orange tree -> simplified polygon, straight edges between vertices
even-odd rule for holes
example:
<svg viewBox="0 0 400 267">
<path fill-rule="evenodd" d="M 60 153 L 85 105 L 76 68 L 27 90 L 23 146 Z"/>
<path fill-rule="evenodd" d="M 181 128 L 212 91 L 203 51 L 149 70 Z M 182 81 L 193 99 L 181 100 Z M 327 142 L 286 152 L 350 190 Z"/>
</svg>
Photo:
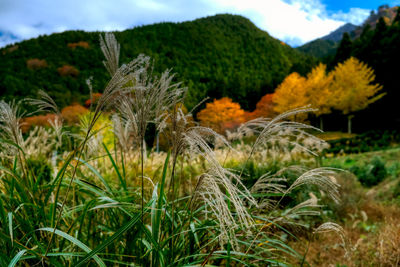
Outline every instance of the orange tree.
<svg viewBox="0 0 400 267">
<path fill-rule="evenodd" d="M 217 100 L 216 99 L 211 103 L 206 103 L 206 108 L 200 111 L 197 115 L 197 117 L 200 121 L 201 125 L 213 128 L 217 132 L 223 134 L 225 130 L 233 128 L 239 125 L 244 121 L 244 117 L 245 113 L 238 103 L 233 102 L 231 98 L 225 97 Z"/>
<path fill-rule="evenodd" d="M 295 72 L 286 77 L 282 83 L 277 87 L 272 99 L 274 105 L 273 110 L 277 113 L 282 113 L 286 111 L 305 106 L 309 103 L 306 92 L 307 79 Z M 304 120 L 306 119 L 306 115 L 300 114 L 296 119 Z"/>
</svg>

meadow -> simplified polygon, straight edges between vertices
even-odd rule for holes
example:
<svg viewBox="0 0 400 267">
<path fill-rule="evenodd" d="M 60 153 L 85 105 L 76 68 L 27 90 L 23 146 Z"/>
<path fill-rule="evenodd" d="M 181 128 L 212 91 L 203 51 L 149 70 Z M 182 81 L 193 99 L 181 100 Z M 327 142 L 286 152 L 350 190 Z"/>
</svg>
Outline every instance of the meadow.
<svg viewBox="0 0 400 267">
<path fill-rule="evenodd" d="M 60 111 L 52 98 L 42 91 L 37 99 L 25 99 L 24 104 L 29 104 L 39 113 L 46 113 L 50 126 L 34 126 L 22 132 L 27 122 L 20 102 L 0 102 L 0 266 L 310 266 L 396 266 L 400 263 L 399 200 L 400 151 L 395 138 L 385 143 L 385 149 L 378 147 L 371 152 L 340 149 L 329 150 L 332 136 L 322 134 L 318 128 L 291 119 L 316 111 L 311 108 L 296 108 L 269 119 L 261 117 L 242 122 L 231 131 L 224 134 L 199 124 L 183 106 L 186 90 L 168 69 L 157 77 L 153 72 L 153 61 L 143 54 L 126 64 L 119 64 L 120 46 L 112 34 L 106 34 L 100 41 L 110 79 L 101 95 L 91 96 L 90 109 L 78 117 Z M 91 81 L 87 82 L 92 93 Z"/>
</svg>

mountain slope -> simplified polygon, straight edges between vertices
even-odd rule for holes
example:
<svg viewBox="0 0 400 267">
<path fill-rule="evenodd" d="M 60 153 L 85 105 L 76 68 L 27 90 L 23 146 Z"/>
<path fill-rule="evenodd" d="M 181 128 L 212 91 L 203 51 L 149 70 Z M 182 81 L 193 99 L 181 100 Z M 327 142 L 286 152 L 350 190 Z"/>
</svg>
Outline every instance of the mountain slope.
<svg viewBox="0 0 400 267">
<path fill-rule="evenodd" d="M 335 42 L 340 42 L 344 33 L 350 33 L 354 31 L 357 27 L 356 25 L 350 23 L 346 23 L 334 31 L 327 35 L 319 39 L 326 40 L 327 40 Z"/>
<path fill-rule="evenodd" d="M 126 62 L 141 53 L 151 56 L 155 61 L 155 73 L 160 72 L 167 68 L 171 68 L 178 74 L 176 79 L 183 82 L 189 89 L 186 105 L 191 107 L 206 96 L 215 97 L 229 96 L 240 103 L 245 109 L 251 109 L 262 95 L 272 91 L 290 72 L 295 71 L 305 74 L 314 64 L 314 59 L 309 57 L 271 37 L 244 17 L 224 14 L 181 23 L 162 23 L 139 27 L 115 33 L 118 40 L 121 44 L 121 62 Z M 89 95 L 85 80 L 93 76 L 94 89 L 101 92 L 108 77 L 102 65 L 103 58 L 98 44 L 99 32 L 68 31 L 63 33 L 44 36 L 4 48 L 0 52 L 0 97 L 8 99 L 34 95 L 38 89 L 42 88 L 55 98 L 58 104 L 64 106 L 73 101 L 81 102 Z"/>
<path fill-rule="evenodd" d="M 378 8 L 377 12 L 372 11 L 369 17 L 363 22 L 362 26 L 357 26 L 353 24 L 349 23 L 345 24 L 329 34 L 325 36 L 305 44 L 297 48 L 298 50 L 313 56 L 321 58 L 329 56 L 334 55 L 337 48 L 345 32 L 349 33 L 353 40 L 354 39 L 360 37 L 363 31 L 367 27 L 368 27 L 374 30 L 380 18 L 383 18 L 385 22 L 389 25 L 393 22 L 396 16 L 398 7 L 396 6 L 391 8 L 387 5 L 383 5 Z"/>
<path fill-rule="evenodd" d="M 348 23 L 343 25 L 334 31 L 329 34 L 318 39 L 312 41 L 301 46 L 297 48 L 300 51 L 316 57 L 321 58 L 335 54 L 337 48 L 342 37 L 345 32 L 349 33 L 353 33 L 357 26 L 350 23 Z"/>
</svg>

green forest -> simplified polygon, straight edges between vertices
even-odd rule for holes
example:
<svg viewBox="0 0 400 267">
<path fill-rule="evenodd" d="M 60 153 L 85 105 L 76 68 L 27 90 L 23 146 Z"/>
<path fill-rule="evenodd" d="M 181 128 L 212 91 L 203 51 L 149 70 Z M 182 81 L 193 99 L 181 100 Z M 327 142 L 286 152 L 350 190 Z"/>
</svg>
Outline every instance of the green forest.
<svg viewBox="0 0 400 267">
<path fill-rule="evenodd" d="M 162 23 L 139 27 L 115 33 L 121 45 L 121 62 L 124 63 L 142 53 L 152 58 L 155 62 L 154 72 L 158 73 L 167 68 L 178 74 L 177 79 L 184 81 L 189 90 L 185 103 L 189 109 L 206 97 L 215 98 L 227 96 L 240 103 L 242 107 L 248 110 L 253 109 L 260 98 L 271 91 L 289 74 L 294 71 L 305 74 L 314 66 L 316 59 L 292 48 L 259 29 L 249 20 L 240 16 L 224 14 L 181 23 Z M 74 102 L 82 102 L 89 98 L 89 90 L 86 84 L 88 78 L 93 77 L 94 91 L 101 91 L 109 77 L 103 67 L 103 57 L 98 46 L 100 32 L 68 31 L 62 33 L 43 36 L 3 48 L 0 52 L 0 96 L 8 100 L 26 97 L 35 97 L 38 90 L 43 88 L 62 107 Z M 30 66 L 28 62 L 33 59 L 37 59 L 36 66 Z M 63 66 L 66 71 L 62 71 Z"/>
</svg>

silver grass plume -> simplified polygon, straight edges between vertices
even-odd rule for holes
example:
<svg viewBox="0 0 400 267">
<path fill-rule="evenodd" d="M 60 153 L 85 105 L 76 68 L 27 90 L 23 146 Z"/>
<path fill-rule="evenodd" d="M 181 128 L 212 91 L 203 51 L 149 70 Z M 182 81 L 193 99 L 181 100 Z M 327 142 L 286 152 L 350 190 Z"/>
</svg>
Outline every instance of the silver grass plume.
<svg viewBox="0 0 400 267">
<path fill-rule="evenodd" d="M 50 111 L 56 114 L 61 118 L 61 114 L 59 109 L 57 105 L 53 99 L 44 91 L 39 89 L 38 94 L 39 98 L 35 99 L 29 98 L 27 99 L 28 103 L 32 105 L 37 106 L 37 110 L 34 112 Z"/>
<path fill-rule="evenodd" d="M 113 129 L 115 136 L 116 137 L 121 148 L 126 151 L 132 149 L 133 147 L 133 140 L 137 140 L 137 132 L 133 129 L 131 121 L 122 119 L 118 114 L 113 114 L 112 117 Z"/>
<path fill-rule="evenodd" d="M 23 114 L 20 111 L 19 107 L 19 103 L 12 102 L 9 104 L 2 100 L 0 102 L 0 138 L 12 142 L 23 149 L 24 142 L 21 130 L 21 125 L 20 118 Z M 8 144 L 4 142 L 0 142 L 1 146 L 3 146 L 4 152 L 5 150 L 9 156 L 14 156 L 18 153 L 18 149 L 14 146 Z"/>
<path fill-rule="evenodd" d="M 290 193 L 293 189 L 303 185 L 314 185 L 316 186 L 330 197 L 334 201 L 338 203 L 340 202 L 339 185 L 334 178 L 338 169 L 332 168 L 321 167 L 321 168 L 312 169 L 300 175 L 288 189 L 286 193 Z"/>
<path fill-rule="evenodd" d="M 319 129 L 309 125 L 297 122 L 286 120 L 290 117 L 294 115 L 308 112 L 315 111 L 315 109 L 309 108 L 299 108 L 284 113 L 279 115 L 272 119 L 264 118 L 258 118 L 247 122 L 241 125 L 238 130 L 240 136 L 244 136 L 250 132 L 253 134 L 257 134 L 258 136 L 253 146 L 249 158 L 257 147 L 261 147 L 269 142 L 279 140 L 282 138 L 282 133 L 291 136 L 295 136 L 299 134 L 305 135 L 316 140 L 320 140 L 317 138 L 303 130 L 310 129 L 320 131 Z M 304 150 L 312 154 L 316 154 L 301 145 L 302 144 L 295 144 L 298 146 L 304 148 Z"/>
<path fill-rule="evenodd" d="M 238 244 L 235 232 L 238 229 L 245 229 L 245 234 L 251 234 L 252 227 L 254 223 L 252 217 L 248 212 L 245 204 L 245 200 L 254 205 L 257 205 L 250 193 L 242 183 L 238 175 L 221 167 L 218 168 L 214 167 L 207 172 L 201 175 L 200 184 L 194 193 L 196 197 L 201 199 L 206 205 L 206 217 L 210 216 L 218 221 L 218 225 L 220 230 L 219 240 L 222 248 L 226 242 L 231 241 L 235 250 L 238 250 Z M 227 204 L 229 200 L 231 207 Z"/>
<path fill-rule="evenodd" d="M 100 47 L 106 59 L 103 63 L 105 67 L 112 77 L 114 75 L 119 67 L 120 48 L 120 44 L 116 41 L 114 34 L 110 33 L 106 33 L 103 39 L 102 35 L 100 35 Z"/>
<path fill-rule="evenodd" d="M 321 215 L 319 211 L 313 209 L 322 207 L 323 206 L 318 204 L 318 200 L 315 195 L 311 194 L 309 199 L 283 212 L 280 216 L 273 220 L 276 222 L 282 222 L 286 224 L 291 224 L 299 226 L 306 227 L 305 225 L 296 221 L 299 217 L 300 216 L 316 216 Z"/>
<path fill-rule="evenodd" d="M 36 156 L 43 155 L 48 156 L 57 144 L 58 143 L 56 138 L 56 133 L 50 129 L 46 130 L 44 127 L 36 126 L 29 133 L 27 137 L 23 142 L 22 146 L 26 155 L 32 156 Z"/>
<path fill-rule="evenodd" d="M 312 232 L 315 234 L 318 234 L 330 232 L 333 232 L 339 235 L 341 239 L 342 243 L 342 245 L 344 248 L 346 252 L 345 256 L 347 257 L 352 249 L 352 246 L 348 240 L 347 240 L 345 232 L 343 228 L 339 225 L 335 223 L 331 222 L 327 222 L 322 224 Z"/>
<path fill-rule="evenodd" d="M 269 174 L 271 173 L 266 173 L 257 179 L 257 180 L 250 190 L 252 194 L 256 193 L 271 194 L 284 194 L 287 188 L 284 183 L 288 180 L 284 177 L 277 177 L 274 175 Z M 270 210 L 274 208 L 277 200 L 269 198 L 262 198 L 258 204 L 259 210 L 263 210 L 267 209 Z"/>
<path fill-rule="evenodd" d="M 155 123 L 159 130 L 165 121 L 165 117 L 172 108 L 182 101 L 186 88 L 180 88 L 181 83 L 173 83 L 174 74 L 171 75 L 169 70 L 167 70 L 159 77 L 153 77 L 152 69 L 147 65 L 142 72 L 138 72 L 133 78 L 131 91 L 122 98 L 119 104 L 119 110 L 125 121 L 129 121 L 132 125 L 133 129 L 137 134 L 140 139 L 144 138 L 145 132 L 149 123 Z"/>
<path fill-rule="evenodd" d="M 54 131 L 57 142 L 56 143 L 56 149 L 61 148 L 62 144 L 62 139 L 64 135 L 68 135 L 69 133 L 69 132 L 64 130 L 63 128 L 62 121 L 59 117 L 56 117 L 55 120 L 49 120 L 49 122 L 51 126 Z"/>
</svg>

